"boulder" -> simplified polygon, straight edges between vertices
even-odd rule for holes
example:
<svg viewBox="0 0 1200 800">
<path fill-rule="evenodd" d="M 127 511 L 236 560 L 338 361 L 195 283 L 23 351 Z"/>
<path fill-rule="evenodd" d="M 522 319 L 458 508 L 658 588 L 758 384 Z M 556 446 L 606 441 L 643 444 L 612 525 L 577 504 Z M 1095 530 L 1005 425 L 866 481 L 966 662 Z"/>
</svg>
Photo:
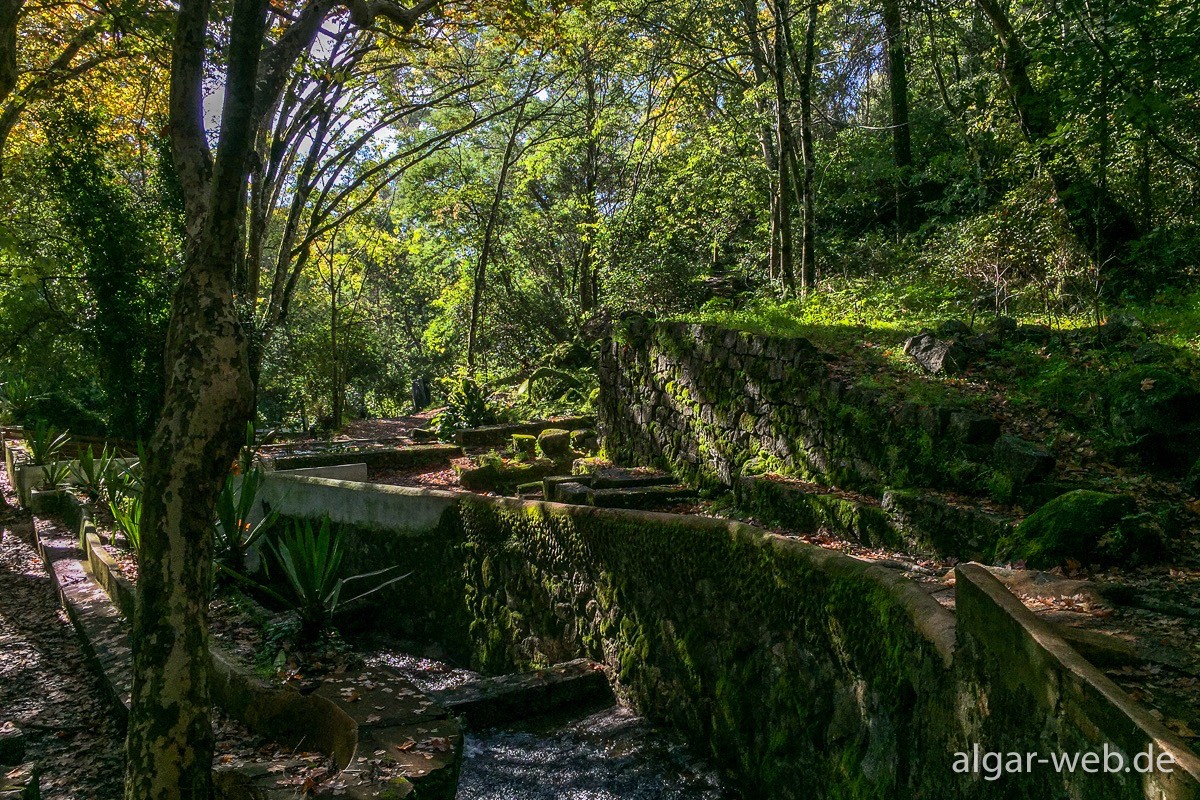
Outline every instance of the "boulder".
<svg viewBox="0 0 1200 800">
<path fill-rule="evenodd" d="M 993 449 L 994 465 L 997 471 L 1011 479 L 1014 485 L 1037 482 L 1051 475 L 1056 464 L 1056 459 L 1051 453 L 1034 443 L 1014 435 L 1005 435 L 997 439 Z"/>
<path fill-rule="evenodd" d="M 1018 326 L 1013 333 L 1013 337 L 1021 341 L 1039 344 L 1045 344 L 1049 342 L 1053 336 L 1053 331 L 1049 326 L 1037 324 L 1035 325 L 1027 325 L 1023 324 Z"/>
<path fill-rule="evenodd" d="M 958 338 L 970 336 L 973 332 L 970 326 L 960 320 L 955 319 L 952 319 L 941 322 L 936 330 L 938 337 L 945 339 Z"/>
<path fill-rule="evenodd" d="M 1159 367 L 1134 367 L 1118 375 L 1110 382 L 1108 395 L 1111 427 L 1116 437 L 1141 455 L 1148 462 L 1157 466 L 1184 471 L 1193 463 L 1200 448 L 1200 388 L 1188 375 Z"/>
<path fill-rule="evenodd" d="M 999 337 L 1005 337 L 1015 333 L 1018 327 L 1018 323 L 1016 319 L 1005 316 L 998 316 L 991 324 L 988 329 L 988 332 Z"/>
<path fill-rule="evenodd" d="M 1022 521 L 1009 536 L 1003 538 L 996 549 L 997 560 L 1024 561 L 1028 567 L 1042 569 L 1060 565 L 1069 558 L 1085 563 L 1105 562 L 1114 563 L 1137 549 L 1139 532 L 1128 526 L 1122 532 L 1118 528 L 1123 519 L 1137 512 L 1132 497 L 1087 490 L 1076 490 L 1056 498 Z M 1115 532 L 1125 541 L 1119 543 L 1112 541 Z"/>
<path fill-rule="evenodd" d="M 552 428 L 541 431 L 537 439 L 537 446 L 545 457 L 553 459 L 565 458 L 571 456 L 571 449 L 570 432 L 563 429 Z"/>
<path fill-rule="evenodd" d="M 998 420 L 991 416 L 984 415 L 969 411 L 957 411 L 950 414 L 946 429 L 948 434 L 961 445 L 972 446 L 987 446 L 996 441 L 1000 434 L 1000 424 Z"/>
<path fill-rule="evenodd" d="M 1133 353 L 1132 360 L 1137 364 L 1165 364 L 1170 362 L 1175 355 L 1171 347 L 1158 342 L 1145 342 Z"/>
<path fill-rule="evenodd" d="M 570 432 L 570 445 L 573 450 L 586 453 L 595 453 L 599 448 L 599 440 L 595 429 L 577 429 Z"/>
<path fill-rule="evenodd" d="M 520 458 L 532 458 L 536 457 L 537 443 L 537 437 L 527 434 L 512 434 L 512 449 L 514 454 Z"/>
<path fill-rule="evenodd" d="M 943 340 L 926 330 L 907 340 L 904 347 L 904 353 L 908 355 L 924 369 L 932 374 L 955 374 L 964 371 L 969 365 L 973 351 L 967 346 L 955 340 Z"/>
</svg>

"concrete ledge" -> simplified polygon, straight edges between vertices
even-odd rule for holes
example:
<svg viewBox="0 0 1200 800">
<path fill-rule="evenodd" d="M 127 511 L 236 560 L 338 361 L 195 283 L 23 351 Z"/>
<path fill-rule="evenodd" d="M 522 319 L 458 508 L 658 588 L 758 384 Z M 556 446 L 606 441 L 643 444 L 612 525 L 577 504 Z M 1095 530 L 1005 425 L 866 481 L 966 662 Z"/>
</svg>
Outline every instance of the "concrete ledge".
<svg viewBox="0 0 1200 800">
<path fill-rule="evenodd" d="M 453 507 L 463 493 L 390 486 L 295 476 L 285 473 L 266 473 L 260 493 L 265 510 L 274 511 L 284 516 L 317 519 L 328 516 L 333 522 L 401 532 L 423 533 L 437 526 L 445 512 Z"/>
<path fill-rule="evenodd" d="M 956 568 L 956 581 L 959 646 L 971 653 L 983 677 L 981 723 L 986 729 L 991 708 L 1003 694 L 1032 703 L 1039 713 L 1024 720 L 1027 736 L 1040 738 L 1043 750 L 1060 745 L 1063 750 L 1077 749 L 1079 738 L 1098 751 L 1106 744 L 1121 751 L 1127 760 L 1152 744 L 1156 753 L 1169 753 L 1176 763 L 1172 773 L 1087 775 L 1081 772 L 1067 777 L 1088 798 L 1137 797 L 1191 800 L 1200 796 L 1200 759 L 1185 743 L 1072 648 L 1045 621 L 1036 616 L 981 565 L 969 564 Z M 1009 749 L 1002 741 L 987 744 L 992 750 Z M 1019 721 L 1007 717 L 1001 725 L 1010 726 Z M 1003 730 L 1004 735 L 1018 735 L 1020 731 Z"/>
<path fill-rule="evenodd" d="M 279 470 L 289 475 L 297 477 L 314 477 L 337 480 L 360 482 L 365 482 L 369 480 L 368 464 L 361 462 L 341 464 L 319 467 Z"/>
<path fill-rule="evenodd" d="M 535 436 L 545 430 L 554 429 L 572 430 L 594 428 L 597 420 L 594 416 L 580 416 L 549 420 L 542 420 L 520 423 L 485 426 L 458 431 L 454 435 L 454 442 L 464 447 L 508 446 L 511 442 L 511 436 L 518 434 Z"/>
<path fill-rule="evenodd" d="M 488 726 L 575 709 L 605 707 L 615 702 L 604 666 L 587 659 L 577 659 L 541 670 L 497 676 L 432 693 L 440 703 L 461 716 L 472 726 Z"/>
<path fill-rule="evenodd" d="M 446 444 L 432 444 L 397 447 L 366 448 L 357 450 L 322 452 L 303 455 L 280 455 L 267 460 L 268 466 L 275 470 L 290 470 L 333 466 L 358 463 L 363 463 L 372 468 L 405 468 L 449 463 L 451 459 L 464 455 L 460 446 Z"/>
</svg>

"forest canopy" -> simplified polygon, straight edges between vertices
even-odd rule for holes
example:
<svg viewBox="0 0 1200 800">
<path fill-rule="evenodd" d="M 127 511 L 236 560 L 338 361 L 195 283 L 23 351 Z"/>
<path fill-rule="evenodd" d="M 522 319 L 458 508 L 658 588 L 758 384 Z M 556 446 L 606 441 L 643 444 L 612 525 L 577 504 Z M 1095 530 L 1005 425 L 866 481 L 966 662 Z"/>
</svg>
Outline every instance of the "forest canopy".
<svg viewBox="0 0 1200 800">
<path fill-rule="evenodd" d="M 836 317 L 888 302 L 918 314 L 1020 313 L 1064 325 L 1156 296 L 1188 299 L 1199 248 L 1200 126 L 1194 44 L 1200 37 L 1200 11 L 1187 2 L 1112 1 L 766 2 L 663 2 L 523 3 L 480 8 L 448 2 L 430 9 L 407 33 L 354 25 L 349 12 L 335 12 L 283 76 L 280 95 L 253 142 L 235 281 L 239 315 L 247 333 L 260 423 L 310 428 L 323 420 L 406 413 L 426 388 L 470 370 L 481 382 L 525 391 L 546 405 L 586 406 L 590 348 L 603 321 L 630 309 L 668 315 L 715 312 L 806 296 Z M 163 392 L 162 360 L 171 300 L 184 260 L 187 221 L 167 129 L 174 7 L 141 0 L 99 6 L 4 0 L 0 53 L 0 205 L 0 344 L 4 406 L 17 421 L 44 419 L 82 434 L 148 436 Z M 205 79 L 205 119 L 214 145 L 225 78 L 215 67 Z M 231 31 L 217 24 L 205 45 L 213 65 L 228 62 Z"/>
</svg>

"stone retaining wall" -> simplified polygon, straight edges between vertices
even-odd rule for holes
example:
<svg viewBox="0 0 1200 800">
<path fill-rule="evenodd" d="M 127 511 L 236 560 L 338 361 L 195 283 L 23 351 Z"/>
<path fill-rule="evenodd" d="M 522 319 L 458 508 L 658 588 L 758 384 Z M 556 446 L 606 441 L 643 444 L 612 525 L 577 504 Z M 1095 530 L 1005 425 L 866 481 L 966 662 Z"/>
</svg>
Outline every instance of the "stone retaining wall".
<svg viewBox="0 0 1200 800">
<path fill-rule="evenodd" d="M 698 324 L 654 323 L 637 317 L 615 324 L 611 337 L 602 347 L 599 373 L 600 393 L 598 422 L 606 454 L 618 463 L 662 466 L 698 485 L 732 486 L 740 474 L 770 470 L 878 495 L 886 488 L 924 487 L 961 488 L 975 483 L 987 469 L 1000 429 L 995 419 L 966 409 L 895 402 L 881 390 L 863 386 L 831 369 L 832 358 L 804 339 L 767 337 Z"/>
<path fill-rule="evenodd" d="M 331 512 L 350 532 L 349 558 L 360 565 L 410 564 L 415 574 L 389 591 L 373 621 L 436 637 L 454 654 L 487 671 L 499 672 L 586 657 L 609 665 L 619 694 L 649 718 L 672 725 L 733 774 L 748 797 L 781 798 L 1150 797 L 1189 800 L 1198 796 L 1200 766 L 1179 738 L 1145 723 L 1147 715 L 1049 631 L 1040 629 L 1010 593 L 967 568 L 959 574 L 961 613 L 957 619 L 900 574 L 833 552 L 721 520 L 275 476 L 271 505 L 283 514 L 310 517 Z M 1151 739 L 1173 749 L 1182 766 L 1145 795 L 1129 781 L 1074 775 L 1011 775 L 996 783 L 953 772 L 954 752 L 973 747 L 1042 751 L 1111 742 L 1132 752 Z"/>
</svg>

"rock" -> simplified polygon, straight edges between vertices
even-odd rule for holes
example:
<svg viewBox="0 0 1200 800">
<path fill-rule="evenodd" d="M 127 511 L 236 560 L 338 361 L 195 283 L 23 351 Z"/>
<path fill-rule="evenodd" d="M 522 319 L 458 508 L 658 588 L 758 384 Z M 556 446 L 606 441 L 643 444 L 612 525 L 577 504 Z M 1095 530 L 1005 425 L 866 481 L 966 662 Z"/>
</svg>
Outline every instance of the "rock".
<svg viewBox="0 0 1200 800">
<path fill-rule="evenodd" d="M 1034 443 L 1013 435 L 1005 435 L 997 439 L 994 448 L 994 465 L 997 471 L 1011 479 L 1015 485 L 1037 482 L 1049 476 L 1053 471 L 1057 461 L 1051 453 Z"/>
<path fill-rule="evenodd" d="M 939 496 L 915 490 L 887 490 L 883 497 L 882 508 L 891 524 L 899 531 L 907 548 L 919 553 L 941 557 L 953 557 L 970 560 L 988 560 L 998 541 L 1010 532 L 1010 521 L 969 506 L 951 504 Z"/>
<path fill-rule="evenodd" d="M 594 429 L 577 429 L 570 432 L 570 442 L 571 448 L 577 451 L 587 453 L 595 453 L 599 448 L 599 442 L 597 434 Z"/>
<path fill-rule="evenodd" d="M 1119 312 L 1109 316 L 1097 330 L 1098 338 L 1103 344 L 1115 344 L 1125 340 L 1144 329 L 1144 323 L 1135 315 L 1125 312 Z"/>
<path fill-rule="evenodd" d="M 532 458 L 536 456 L 537 444 L 538 442 L 537 437 L 527 434 L 512 434 L 512 449 L 514 454 L 522 458 Z"/>
<path fill-rule="evenodd" d="M 996 441 L 1000 434 L 1000 422 L 993 417 L 967 411 L 951 412 L 947 425 L 946 432 L 960 444 L 970 446 L 987 446 Z"/>
<path fill-rule="evenodd" d="M 1021 341 L 1039 344 L 1045 344 L 1049 342 L 1053 336 L 1053 330 L 1045 325 L 1030 325 L 1020 324 L 1013 332 L 1013 337 Z"/>
<path fill-rule="evenodd" d="M 905 344 L 903 351 L 927 371 L 933 374 L 956 374 L 966 369 L 970 362 L 971 350 L 965 345 L 953 340 L 949 341 L 941 340 L 928 331 L 924 331 L 909 339 Z"/>
<path fill-rule="evenodd" d="M 998 316 L 989 326 L 988 331 L 994 335 L 1000 337 L 1010 336 L 1017 331 L 1018 323 L 1016 319 L 1005 316 Z"/>
<path fill-rule="evenodd" d="M 1145 342 L 1133 353 L 1132 360 L 1137 364 L 1165 364 L 1170 362 L 1174 355 L 1173 349 L 1158 342 Z"/>
<path fill-rule="evenodd" d="M 537 442 L 538 447 L 545 457 L 555 459 L 563 458 L 571 456 L 570 432 L 563 429 L 551 428 L 543 431 L 538 435 Z"/>
<path fill-rule="evenodd" d="M 1077 490 L 1057 497 L 1020 523 L 1011 535 L 1001 540 L 996 553 L 998 559 L 1025 562 L 1028 567 L 1042 569 L 1057 566 L 1069 558 L 1085 563 L 1092 563 L 1098 559 L 1113 563 L 1121 558 L 1110 545 L 1101 546 L 1102 539 L 1116 528 L 1123 519 L 1136 511 L 1132 497 L 1087 490 Z M 1133 542 L 1125 542 L 1126 553 Z"/>
<path fill-rule="evenodd" d="M 970 336 L 973 332 L 970 326 L 960 320 L 954 319 L 950 319 L 939 324 L 936 330 L 938 337 L 945 339 Z"/>
<path fill-rule="evenodd" d="M 1110 419 L 1114 435 L 1153 465 L 1183 471 L 1192 464 L 1200 447 L 1200 389 L 1187 375 L 1159 367 L 1135 367 L 1116 376 L 1110 383 L 1109 397 Z"/>
<path fill-rule="evenodd" d="M 438 439 L 438 433 L 432 429 L 422 428 L 413 428 L 410 432 L 409 436 L 415 441 L 432 441 Z"/>
</svg>

